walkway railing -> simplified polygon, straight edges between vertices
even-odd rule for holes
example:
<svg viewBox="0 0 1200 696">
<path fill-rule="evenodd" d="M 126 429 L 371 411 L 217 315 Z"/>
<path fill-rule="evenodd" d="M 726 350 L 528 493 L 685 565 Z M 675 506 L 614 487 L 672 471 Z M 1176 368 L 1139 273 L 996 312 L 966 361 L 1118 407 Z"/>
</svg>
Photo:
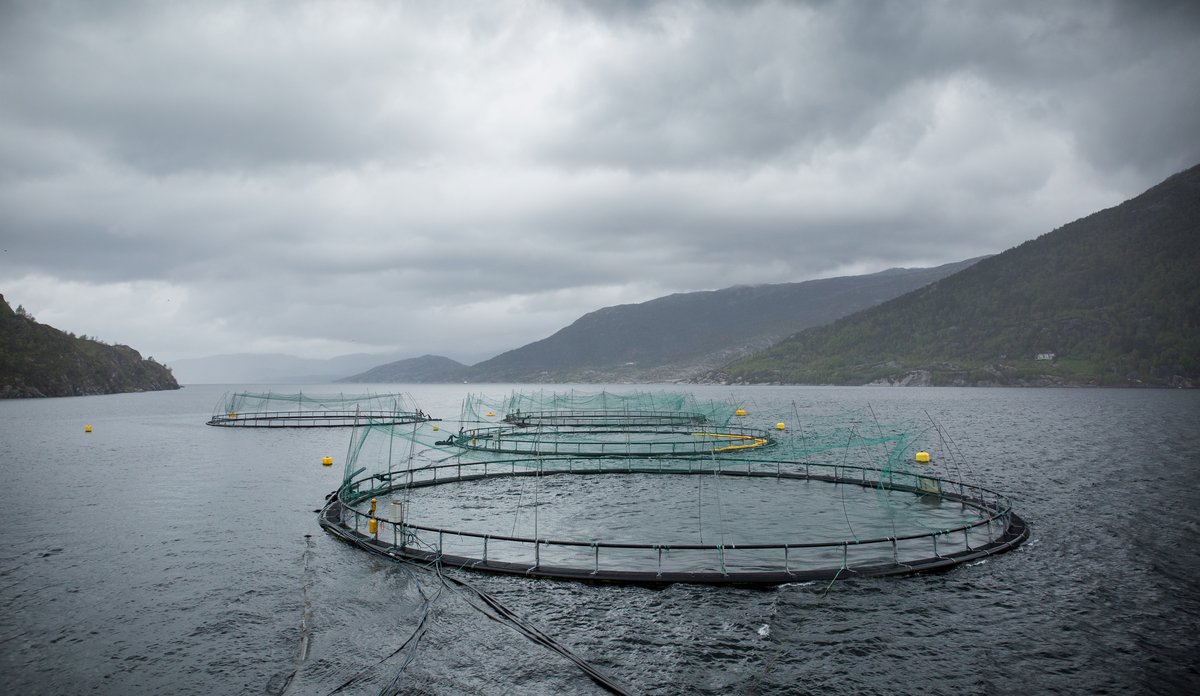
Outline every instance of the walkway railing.
<svg viewBox="0 0 1200 696">
<path fill-rule="evenodd" d="M 322 514 L 322 525 L 349 540 L 389 555 L 490 571 L 562 578 L 625 581 L 642 583 L 687 582 L 759 584 L 860 574 L 877 575 L 906 574 L 942 568 L 1011 549 L 1029 536 L 1023 521 L 1013 513 L 1008 498 L 982 487 L 915 473 L 802 462 L 731 460 L 636 463 L 588 458 L 584 460 L 512 460 L 500 462 L 458 462 L 363 477 L 344 485 Z M 620 473 L 699 474 L 814 480 L 935 496 L 974 511 L 977 518 L 941 529 L 902 535 L 832 541 L 781 541 L 773 543 L 688 544 L 634 543 L 503 535 L 420 524 L 418 520 L 398 519 L 358 509 L 362 501 L 409 488 L 505 476 Z"/>
<path fill-rule="evenodd" d="M 774 442 L 769 432 L 761 429 L 732 426 L 682 428 L 678 425 L 634 426 L 625 425 L 620 428 L 537 427 L 533 429 L 511 426 L 500 426 L 470 429 L 451 436 L 450 443 L 465 449 L 505 454 L 569 457 L 684 457 L 769 446 Z"/>
<path fill-rule="evenodd" d="M 429 417 L 408 412 L 386 411 L 326 410 L 312 411 L 279 411 L 214 414 L 206 424 L 214 426 L 235 427 L 339 427 L 372 424 L 398 424 L 428 421 Z"/>
<path fill-rule="evenodd" d="M 704 414 L 695 412 L 660 411 L 569 410 L 558 411 L 516 412 L 506 415 L 503 420 L 507 423 L 522 427 L 556 426 L 561 427 L 617 428 L 644 425 L 652 426 L 671 425 L 693 425 L 706 423 L 709 417 Z"/>
</svg>

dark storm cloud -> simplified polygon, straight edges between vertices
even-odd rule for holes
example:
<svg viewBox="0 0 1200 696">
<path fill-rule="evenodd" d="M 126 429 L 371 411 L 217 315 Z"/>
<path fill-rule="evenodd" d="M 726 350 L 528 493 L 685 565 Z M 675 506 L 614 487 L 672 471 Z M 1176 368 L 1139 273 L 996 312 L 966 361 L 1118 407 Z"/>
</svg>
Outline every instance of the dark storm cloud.
<svg viewBox="0 0 1200 696">
<path fill-rule="evenodd" d="M 586 77 L 571 96 L 578 118 L 566 139 L 547 144 L 548 153 L 576 165 L 639 168 L 758 166 L 762 161 L 807 162 L 820 147 L 853 147 L 893 117 L 898 102 L 956 77 L 970 77 L 1004 89 L 1010 107 L 1035 119 L 1049 118 L 1079 137 L 1087 157 L 1098 166 L 1133 166 L 1162 174 L 1164 157 L 1181 169 L 1200 155 L 1200 146 L 1180 142 L 1195 131 L 1195 107 L 1200 105 L 1200 72 L 1185 67 L 1200 62 L 1200 6 L 1190 2 L 1138 3 L 845 3 L 720 3 L 699 14 L 687 6 L 659 3 L 644 12 L 654 19 L 625 30 L 637 38 L 623 43 L 624 53 Z M 903 138 L 919 139 L 928 123 L 913 123 Z"/>
<path fill-rule="evenodd" d="M 244 350 L 322 355 L 353 351 L 472 352 L 475 358 L 541 338 L 592 309 L 677 292 L 941 263 L 997 252 L 1129 196 L 1200 159 L 1200 13 L 1194 3 L 689 2 L 540 4 L 363 2 L 334 3 L 4 3 L 0 10 L 0 275 L 5 296 L 64 328 L 128 342 L 165 359 Z"/>
</svg>

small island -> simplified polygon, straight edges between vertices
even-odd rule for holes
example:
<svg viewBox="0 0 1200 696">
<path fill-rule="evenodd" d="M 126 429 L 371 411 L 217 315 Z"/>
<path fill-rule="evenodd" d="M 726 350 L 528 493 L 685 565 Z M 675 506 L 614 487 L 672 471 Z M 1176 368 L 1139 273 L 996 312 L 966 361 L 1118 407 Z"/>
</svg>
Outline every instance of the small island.
<svg viewBox="0 0 1200 696">
<path fill-rule="evenodd" d="M 85 336 L 77 336 L 38 322 L 20 306 L 14 311 L 0 294 L 0 398 L 17 398 L 75 396 L 179 389 L 179 385 L 169 368 L 125 345 L 109 345 Z"/>
</svg>

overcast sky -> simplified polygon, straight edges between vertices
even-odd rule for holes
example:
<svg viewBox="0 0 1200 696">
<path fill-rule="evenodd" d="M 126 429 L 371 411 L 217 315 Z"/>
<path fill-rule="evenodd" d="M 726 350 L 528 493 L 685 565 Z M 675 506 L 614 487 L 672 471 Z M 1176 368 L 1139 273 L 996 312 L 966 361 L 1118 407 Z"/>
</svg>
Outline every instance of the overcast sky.
<svg viewBox="0 0 1200 696">
<path fill-rule="evenodd" d="M 544 337 L 591 310 L 674 293 L 933 265 L 999 252 L 1133 195 L 1200 160 L 1200 3 L 1192 2 L 577 2 L 81 3 L 0 0 L 0 293 L 47 324 L 134 347 L 162 361 L 234 352 L 280 353 L 319 358 L 354 352 L 444 355 L 470 363 Z"/>
</svg>

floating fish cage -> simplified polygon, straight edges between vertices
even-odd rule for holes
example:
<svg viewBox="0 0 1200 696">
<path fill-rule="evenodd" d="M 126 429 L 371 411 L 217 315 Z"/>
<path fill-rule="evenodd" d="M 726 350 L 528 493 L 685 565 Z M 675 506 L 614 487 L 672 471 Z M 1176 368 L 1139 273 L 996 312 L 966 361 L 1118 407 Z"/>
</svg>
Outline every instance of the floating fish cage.
<svg viewBox="0 0 1200 696">
<path fill-rule="evenodd" d="M 495 454 L 542 456 L 607 457 L 684 457 L 772 446 L 774 442 L 771 433 L 764 429 L 730 424 L 737 409 L 717 401 L 702 405 L 688 395 L 646 392 L 623 395 L 607 392 L 588 394 L 573 391 L 567 394 L 514 394 L 502 402 L 490 402 L 478 397 L 468 397 L 463 409 L 463 421 L 468 424 L 486 424 L 479 427 L 465 427 L 436 444 Z"/>
<path fill-rule="evenodd" d="M 238 392 L 224 395 L 206 424 L 211 426 L 257 428 L 300 428 L 349 427 L 368 424 L 391 425 L 409 424 L 435 420 L 415 406 L 410 396 L 401 393 L 353 395 L 338 394 L 268 393 Z"/>
<path fill-rule="evenodd" d="M 641 438 L 636 446 L 596 451 L 606 432 L 703 432 L 661 423 L 637 424 L 637 409 L 625 403 L 617 416 L 594 419 L 561 403 L 549 408 L 523 410 L 519 420 L 488 407 L 503 434 L 476 427 L 436 442 L 436 425 L 421 424 L 406 428 L 371 423 L 355 432 L 342 483 L 320 512 L 320 525 L 335 536 L 372 552 L 394 558 L 487 572 L 587 581 L 660 585 L 678 582 L 747 585 L 912 574 L 946 569 L 1010 550 L 1028 538 L 1029 530 L 1003 494 L 949 476 L 915 446 L 921 437 L 910 427 L 870 424 L 876 436 L 864 436 L 863 417 L 821 418 L 773 437 L 770 447 L 719 447 L 671 453 L 644 450 L 657 440 Z M 697 410 L 679 402 L 676 413 L 705 413 L 705 431 L 763 439 L 767 429 L 732 424 L 720 414 L 743 409 Z M 526 428 L 540 434 L 527 440 L 513 439 L 514 432 Z M 551 431 L 562 436 L 556 449 L 547 445 Z M 461 445 L 464 437 L 476 440 L 473 448 Z M 528 414 L 547 414 L 526 422 Z"/>
<path fill-rule="evenodd" d="M 701 426 L 709 422 L 709 415 L 697 412 L 682 412 L 643 410 L 634 411 L 628 410 L 615 411 L 562 409 L 528 413 L 517 411 L 503 416 L 503 422 L 521 428 L 544 427 L 571 428 L 569 427 L 598 429 L 607 428 L 622 428 L 632 426 Z"/>
<path fill-rule="evenodd" d="M 700 430 L 669 425 L 641 425 L 631 422 L 618 425 L 612 423 L 579 421 L 565 411 L 558 416 L 565 421 L 576 421 L 576 425 L 566 426 L 548 425 L 476 428 L 467 429 L 451 436 L 443 443 L 471 450 L 495 453 L 546 456 L 609 457 L 684 457 L 771 446 L 773 442 L 771 434 L 763 429 L 730 426 Z"/>
</svg>

